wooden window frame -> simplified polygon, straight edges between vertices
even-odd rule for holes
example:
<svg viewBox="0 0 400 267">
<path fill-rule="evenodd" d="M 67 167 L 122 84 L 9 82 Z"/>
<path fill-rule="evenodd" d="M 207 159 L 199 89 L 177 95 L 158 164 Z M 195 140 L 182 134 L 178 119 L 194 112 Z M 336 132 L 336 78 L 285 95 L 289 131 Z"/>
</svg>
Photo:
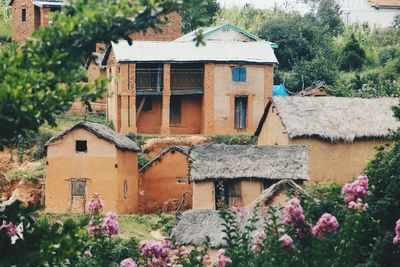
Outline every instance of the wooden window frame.
<svg viewBox="0 0 400 267">
<path fill-rule="evenodd" d="M 243 130 L 247 128 L 248 124 L 248 117 L 249 97 L 247 96 L 235 96 L 234 99 L 234 128 L 238 130 Z"/>
</svg>

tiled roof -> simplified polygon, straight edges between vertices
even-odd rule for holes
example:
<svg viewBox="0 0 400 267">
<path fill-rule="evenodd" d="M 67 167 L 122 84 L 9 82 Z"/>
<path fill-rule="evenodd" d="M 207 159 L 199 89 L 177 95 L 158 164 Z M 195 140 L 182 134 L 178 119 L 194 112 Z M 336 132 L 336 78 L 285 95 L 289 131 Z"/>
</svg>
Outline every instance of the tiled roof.
<svg viewBox="0 0 400 267">
<path fill-rule="evenodd" d="M 370 0 L 371 5 L 378 8 L 383 7 L 393 7 L 391 8 L 399 7 L 400 9 L 400 0 Z"/>
</svg>

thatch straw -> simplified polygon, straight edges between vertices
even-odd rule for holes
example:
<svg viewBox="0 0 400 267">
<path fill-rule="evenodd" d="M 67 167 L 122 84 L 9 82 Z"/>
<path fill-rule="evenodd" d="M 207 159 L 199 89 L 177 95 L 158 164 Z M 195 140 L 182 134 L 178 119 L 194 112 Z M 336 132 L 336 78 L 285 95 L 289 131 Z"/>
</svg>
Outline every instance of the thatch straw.
<svg viewBox="0 0 400 267">
<path fill-rule="evenodd" d="M 76 129 L 84 129 L 92 133 L 98 137 L 108 142 L 114 144 L 118 148 L 122 150 L 129 151 L 134 151 L 136 152 L 141 150 L 136 143 L 131 140 L 127 137 L 116 132 L 110 128 L 102 124 L 95 123 L 82 121 L 52 137 L 45 145 L 46 150 L 48 145 L 57 140 L 63 137 L 72 131 Z"/>
<path fill-rule="evenodd" d="M 393 115 L 392 107 L 399 104 L 398 98 L 381 98 L 369 99 L 357 98 L 335 97 L 272 97 L 272 107 L 275 107 L 289 138 L 314 137 L 326 139 L 332 142 L 344 141 L 347 142 L 352 142 L 356 139 L 377 139 L 388 138 L 391 132 L 400 127 L 400 122 Z M 269 127 L 265 123 L 266 118 L 271 110 L 270 106 L 268 110 L 260 123 L 261 127 Z M 260 131 L 260 127 L 255 134 L 258 135 Z"/>
<path fill-rule="evenodd" d="M 297 145 L 269 146 L 230 145 L 214 145 L 209 144 L 205 145 L 195 145 L 191 150 L 189 160 L 190 164 L 190 177 L 191 181 L 200 181 L 210 179 L 248 179 L 252 178 L 257 179 L 295 179 L 308 180 L 308 151 L 305 146 Z"/>
</svg>

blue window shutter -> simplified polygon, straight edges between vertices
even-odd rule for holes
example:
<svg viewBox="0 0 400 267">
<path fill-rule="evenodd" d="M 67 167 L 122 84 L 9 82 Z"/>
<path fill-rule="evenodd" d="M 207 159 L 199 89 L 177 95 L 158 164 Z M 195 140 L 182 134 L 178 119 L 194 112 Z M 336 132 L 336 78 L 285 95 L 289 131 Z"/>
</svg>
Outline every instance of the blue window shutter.
<svg viewBox="0 0 400 267">
<path fill-rule="evenodd" d="M 232 76 L 233 81 L 237 81 L 236 82 L 240 81 L 240 69 L 236 67 L 232 69 L 232 74 L 233 78 Z"/>
<path fill-rule="evenodd" d="M 241 82 L 245 82 L 246 80 L 247 72 L 246 74 L 246 69 L 247 68 L 244 67 L 240 68 L 240 80 Z"/>
</svg>

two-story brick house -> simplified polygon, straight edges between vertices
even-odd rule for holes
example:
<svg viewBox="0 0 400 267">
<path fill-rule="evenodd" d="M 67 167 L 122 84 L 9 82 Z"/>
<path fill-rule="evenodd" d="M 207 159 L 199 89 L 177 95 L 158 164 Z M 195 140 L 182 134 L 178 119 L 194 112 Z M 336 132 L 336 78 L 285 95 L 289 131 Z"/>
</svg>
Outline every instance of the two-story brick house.
<svg viewBox="0 0 400 267">
<path fill-rule="evenodd" d="M 27 37 L 31 35 L 36 29 L 42 26 L 47 26 L 50 22 L 50 18 L 49 14 L 54 11 L 59 10 L 64 4 L 63 0 L 48 0 L 44 1 L 28 0 L 8 0 L 8 5 L 11 6 L 12 14 L 12 39 L 18 42 L 24 41 Z"/>
<path fill-rule="evenodd" d="M 273 66 L 277 61 L 270 43 L 264 41 L 240 42 L 208 41 L 205 46 L 197 46 L 192 42 L 157 42 L 135 41 L 130 45 L 124 40 L 109 46 L 101 63 L 107 66 L 107 74 L 111 81 L 109 85 L 109 95 L 107 103 L 107 113 L 108 119 L 112 120 L 117 131 L 124 133 L 179 134 L 226 134 L 242 132 L 252 132 L 255 128 L 265 106 L 272 94 L 273 72 Z"/>
</svg>

